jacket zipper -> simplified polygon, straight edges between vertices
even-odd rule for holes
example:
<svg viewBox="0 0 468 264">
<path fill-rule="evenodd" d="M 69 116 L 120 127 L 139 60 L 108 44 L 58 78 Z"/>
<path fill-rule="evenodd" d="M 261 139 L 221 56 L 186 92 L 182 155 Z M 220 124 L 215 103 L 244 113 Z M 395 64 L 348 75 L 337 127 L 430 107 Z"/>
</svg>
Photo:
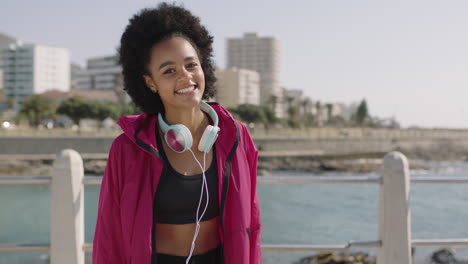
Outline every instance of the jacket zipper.
<svg viewBox="0 0 468 264">
<path fill-rule="evenodd" d="M 249 238 L 250 243 L 252 240 L 251 231 L 249 226 L 246 230 Z"/>
</svg>

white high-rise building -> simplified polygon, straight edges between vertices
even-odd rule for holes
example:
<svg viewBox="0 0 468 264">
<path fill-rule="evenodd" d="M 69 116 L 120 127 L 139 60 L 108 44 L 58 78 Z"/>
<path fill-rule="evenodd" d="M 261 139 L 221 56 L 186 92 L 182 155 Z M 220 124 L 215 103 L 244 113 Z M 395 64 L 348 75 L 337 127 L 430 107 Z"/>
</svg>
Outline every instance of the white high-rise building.
<svg viewBox="0 0 468 264">
<path fill-rule="evenodd" d="M 249 104 L 260 105 L 260 79 L 259 75 L 256 71 L 234 68 L 225 70 L 218 69 L 216 70 L 217 84 L 217 101 L 225 107 L 235 107 L 241 104 Z"/>
<path fill-rule="evenodd" d="M 279 40 L 272 37 L 259 37 L 257 33 L 245 33 L 243 38 L 231 38 L 227 39 L 227 68 L 237 67 L 238 68 L 253 70 L 258 72 L 260 76 L 260 104 L 271 104 L 272 96 L 276 97 L 276 107 L 275 112 L 280 118 L 283 114 L 282 107 L 282 91 L 280 85 L 279 75 L 280 61 L 280 53 Z"/>
<path fill-rule="evenodd" d="M 109 56 L 92 58 L 87 60 L 87 69 L 77 73 L 76 80 L 78 90 L 123 90 L 123 80 L 122 69 L 118 62 L 118 58 L 115 54 L 114 56 Z"/>
<path fill-rule="evenodd" d="M 33 94 L 39 94 L 49 90 L 70 91 L 70 58 L 68 49 L 45 45 L 29 43 L 24 43 L 18 41 L 2 51 L 2 55 L 4 66 L 4 83 L 5 95 L 8 97 L 13 97 L 20 106 L 25 98 Z"/>
</svg>

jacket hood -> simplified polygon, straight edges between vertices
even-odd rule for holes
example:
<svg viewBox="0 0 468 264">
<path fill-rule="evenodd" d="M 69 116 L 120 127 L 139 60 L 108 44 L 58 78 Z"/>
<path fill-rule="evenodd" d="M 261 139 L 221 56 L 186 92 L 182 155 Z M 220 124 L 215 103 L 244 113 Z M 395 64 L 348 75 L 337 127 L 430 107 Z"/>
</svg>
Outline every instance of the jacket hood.
<svg viewBox="0 0 468 264">
<path fill-rule="evenodd" d="M 136 115 L 124 116 L 120 117 L 117 123 L 119 125 L 123 132 L 130 140 L 138 145 L 142 146 L 142 143 L 151 147 L 157 151 L 157 145 L 155 135 L 155 131 L 157 123 L 157 114 L 151 113 L 142 113 L 144 114 Z M 234 124 L 232 115 L 223 107 L 216 103 L 208 103 L 216 112 L 219 119 L 219 127 L 221 128 L 220 135 L 225 134 L 222 132 L 229 132 L 230 129 L 234 134 L 236 129 Z M 226 129 L 229 131 L 221 131 Z"/>
</svg>

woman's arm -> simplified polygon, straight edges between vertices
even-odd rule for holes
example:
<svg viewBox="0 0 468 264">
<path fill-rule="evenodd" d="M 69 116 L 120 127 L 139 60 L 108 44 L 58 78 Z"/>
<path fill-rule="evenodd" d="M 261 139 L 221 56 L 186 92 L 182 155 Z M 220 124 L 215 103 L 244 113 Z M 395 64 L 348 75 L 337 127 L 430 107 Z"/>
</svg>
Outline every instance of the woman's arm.
<svg viewBox="0 0 468 264">
<path fill-rule="evenodd" d="M 119 165 L 123 163 L 121 157 L 119 137 L 113 143 L 110 150 L 107 164 L 101 186 L 98 207 L 97 220 L 93 243 L 92 264 L 117 263 L 126 263 L 125 258 L 125 251 L 123 246 L 123 242 L 120 213 L 120 179 L 121 169 Z"/>
</svg>

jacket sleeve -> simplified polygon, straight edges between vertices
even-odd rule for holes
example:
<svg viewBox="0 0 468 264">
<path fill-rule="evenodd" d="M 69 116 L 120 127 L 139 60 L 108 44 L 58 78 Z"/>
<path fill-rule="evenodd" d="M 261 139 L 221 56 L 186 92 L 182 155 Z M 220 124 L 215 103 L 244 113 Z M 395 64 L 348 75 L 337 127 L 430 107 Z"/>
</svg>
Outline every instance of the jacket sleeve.
<svg viewBox="0 0 468 264">
<path fill-rule="evenodd" d="M 252 139 L 245 126 L 243 126 L 244 133 L 243 137 L 246 145 L 246 153 L 248 157 L 251 183 L 251 198 L 252 196 L 251 205 L 251 231 L 250 264 L 261 264 L 262 262 L 261 241 L 260 237 L 261 227 L 261 222 L 260 207 L 257 190 L 257 173 L 258 151 Z"/>
<path fill-rule="evenodd" d="M 125 254 L 123 242 L 120 213 L 120 186 L 119 182 L 121 178 L 121 169 L 119 165 L 123 160 L 119 161 L 120 153 L 118 141 L 118 137 L 113 143 L 110 150 L 106 168 L 104 174 L 101 185 L 98 207 L 96 228 L 93 241 L 92 264 L 125 263 Z"/>
</svg>

